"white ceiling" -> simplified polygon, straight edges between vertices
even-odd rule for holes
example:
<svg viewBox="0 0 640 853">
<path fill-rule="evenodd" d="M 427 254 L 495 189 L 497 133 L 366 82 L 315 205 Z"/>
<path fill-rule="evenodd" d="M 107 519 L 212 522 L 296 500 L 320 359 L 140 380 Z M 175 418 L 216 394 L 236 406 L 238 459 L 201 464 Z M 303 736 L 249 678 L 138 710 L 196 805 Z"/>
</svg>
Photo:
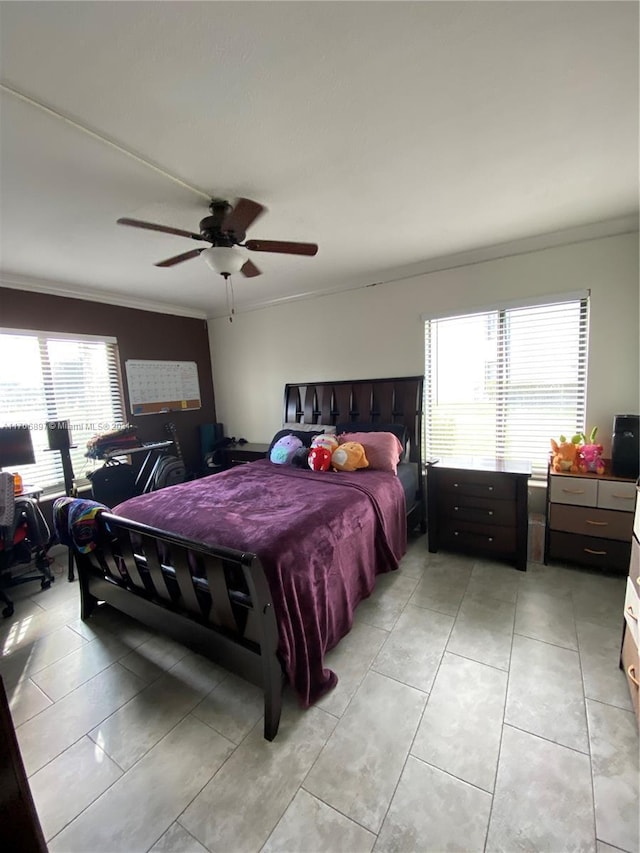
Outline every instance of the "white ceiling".
<svg viewBox="0 0 640 853">
<path fill-rule="evenodd" d="M 117 217 L 128 216 L 197 231 L 209 196 L 249 197 L 269 208 L 249 231 L 248 237 L 318 242 L 316 258 L 251 253 L 263 276 L 233 280 L 237 311 L 315 291 L 333 292 L 428 267 L 431 259 L 518 239 L 638 214 L 638 4 L 633 2 L 512 2 L 0 2 L 1 93 L 0 108 L 0 268 L 2 281 L 133 304 L 138 300 L 212 317 L 226 312 L 225 283 L 198 258 L 166 270 L 152 263 L 194 247 L 187 239 L 115 225 Z M 123 148 L 160 167 L 159 172 L 122 152 Z M 55 114 L 63 115 L 98 135 L 91 135 Z"/>
</svg>

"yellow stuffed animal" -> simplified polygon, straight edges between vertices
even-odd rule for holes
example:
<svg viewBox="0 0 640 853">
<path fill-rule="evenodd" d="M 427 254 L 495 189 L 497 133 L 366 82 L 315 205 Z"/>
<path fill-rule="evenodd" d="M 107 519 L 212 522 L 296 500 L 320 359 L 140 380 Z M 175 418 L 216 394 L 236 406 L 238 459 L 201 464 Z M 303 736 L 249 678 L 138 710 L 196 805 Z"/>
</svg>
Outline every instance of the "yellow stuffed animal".
<svg viewBox="0 0 640 853">
<path fill-rule="evenodd" d="M 334 470 L 341 471 L 353 471 L 357 469 L 368 467 L 369 463 L 366 457 L 365 450 L 362 444 L 355 442 L 345 442 L 333 451 L 331 458 L 331 465 Z"/>
<path fill-rule="evenodd" d="M 578 473 L 579 469 L 579 446 L 581 438 L 579 435 L 574 435 L 570 441 L 567 441 L 566 436 L 560 435 L 560 445 L 554 439 L 550 439 L 553 452 L 551 467 L 554 472 Z"/>
</svg>

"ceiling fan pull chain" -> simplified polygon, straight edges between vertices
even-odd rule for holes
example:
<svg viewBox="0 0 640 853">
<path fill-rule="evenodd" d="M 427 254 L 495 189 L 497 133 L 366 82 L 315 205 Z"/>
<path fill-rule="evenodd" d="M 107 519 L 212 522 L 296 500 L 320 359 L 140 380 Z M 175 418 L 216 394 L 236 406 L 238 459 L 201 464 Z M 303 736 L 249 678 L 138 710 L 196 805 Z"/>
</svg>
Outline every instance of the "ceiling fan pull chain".
<svg viewBox="0 0 640 853">
<path fill-rule="evenodd" d="M 233 285 L 232 279 L 230 275 L 226 275 L 225 278 L 226 293 L 227 299 L 227 308 L 229 316 L 229 322 L 233 322 L 233 316 L 235 312 Z"/>
</svg>

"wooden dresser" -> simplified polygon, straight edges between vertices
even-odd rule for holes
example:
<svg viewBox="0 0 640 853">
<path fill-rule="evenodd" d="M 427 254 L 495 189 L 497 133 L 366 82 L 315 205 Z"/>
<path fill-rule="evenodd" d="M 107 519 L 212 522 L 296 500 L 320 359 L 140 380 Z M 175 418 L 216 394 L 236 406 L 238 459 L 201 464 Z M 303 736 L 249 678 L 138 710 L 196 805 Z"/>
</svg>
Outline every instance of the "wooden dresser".
<svg viewBox="0 0 640 853">
<path fill-rule="evenodd" d="M 622 643 L 620 664 L 626 676 L 634 709 L 640 726 L 640 667 L 639 654 L 640 640 L 639 627 L 640 605 L 640 487 L 638 487 L 638 497 L 636 503 L 629 567 L 629 574 L 627 580 L 624 607 L 623 639 Z"/>
<path fill-rule="evenodd" d="M 631 546 L 631 538 L 636 491 L 634 480 L 617 477 L 611 474 L 609 464 L 604 474 L 570 474 L 549 472 L 545 548 L 545 563 L 552 561 L 573 562 L 601 569 L 624 571 L 628 569 Z"/>
<path fill-rule="evenodd" d="M 518 569 L 526 571 L 528 527 L 528 481 L 531 471 L 529 462 L 502 462 L 495 459 L 441 459 L 427 468 L 428 522 L 429 552 L 436 552 L 440 549 L 458 551 L 512 561 Z"/>
</svg>

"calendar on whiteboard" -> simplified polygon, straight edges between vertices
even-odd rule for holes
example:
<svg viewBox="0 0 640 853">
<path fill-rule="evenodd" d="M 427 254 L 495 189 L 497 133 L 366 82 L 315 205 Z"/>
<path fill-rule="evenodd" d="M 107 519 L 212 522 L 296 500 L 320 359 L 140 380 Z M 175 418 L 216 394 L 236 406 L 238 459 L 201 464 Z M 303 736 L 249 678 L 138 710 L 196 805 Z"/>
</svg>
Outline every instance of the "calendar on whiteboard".
<svg viewBox="0 0 640 853">
<path fill-rule="evenodd" d="M 199 409 L 201 403 L 197 364 L 191 361 L 126 360 L 125 364 L 129 394 L 131 414 L 140 415 Z"/>
</svg>

